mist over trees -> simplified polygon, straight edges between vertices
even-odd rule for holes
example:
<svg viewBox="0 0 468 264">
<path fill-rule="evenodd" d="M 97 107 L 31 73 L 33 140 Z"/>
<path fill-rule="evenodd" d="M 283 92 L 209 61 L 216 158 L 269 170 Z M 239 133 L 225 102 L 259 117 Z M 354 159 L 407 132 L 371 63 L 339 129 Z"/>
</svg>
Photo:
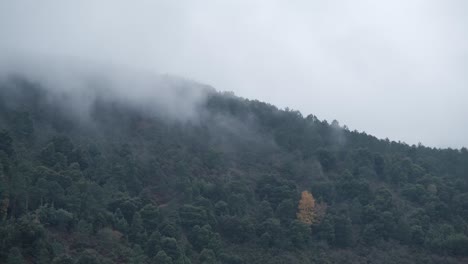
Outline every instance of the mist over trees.
<svg viewBox="0 0 468 264">
<path fill-rule="evenodd" d="M 87 91 L 62 88 L 68 84 L 47 81 L 17 76 L 0 81 L 0 263 L 20 263 L 168 263 L 463 263 L 468 262 L 468 151 L 464 149 L 437 149 L 384 140 L 340 126 L 337 121 L 328 122 L 311 115 L 304 117 L 299 111 L 279 109 L 267 103 L 240 98 L 230 93 L 217 92 L 210 87 L 170 77 L 163 78 L 156 82 L 104 82 L 99 77 L 78 86 L 91 88 Z M 152 87 L 150 93 L 140 87 Z M 163 84 L 169 89 L 157 89 Z"/>
</svg>

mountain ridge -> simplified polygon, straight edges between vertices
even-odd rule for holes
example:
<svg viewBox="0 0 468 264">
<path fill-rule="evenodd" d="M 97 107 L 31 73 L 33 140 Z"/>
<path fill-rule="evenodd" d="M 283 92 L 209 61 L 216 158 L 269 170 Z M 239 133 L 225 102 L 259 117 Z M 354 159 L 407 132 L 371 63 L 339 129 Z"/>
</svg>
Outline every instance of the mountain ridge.
<svg viewBox="0 0 468 264">
<path fill-rule="evenodd" d="M 191 82 L 178 83 L 183 92 L 170 95 L 160 90 L 144 99 L 157 98 L 162 107 L 119 99 L 113 100 L 108 97 L 86 103 L 83 122 L 73 113 L 81 104 L 59 102 L 63 97 L 51 98 L 47 86 L 21 78 L 0 84 L 0 195 L 2 199 L 0 260 L 10 263 L 310 263 L 463 263 L 467 258 L 468 210 L 468 153 L 466 149 L 440 149 L 404 144 L 381 139 L 342 127 L 335 121 L 329 123 L 311 115 L 305 117 L 299 112 L 288 109 L 282 110 L 270 104 L 242 98 L 201 85 L 207 92 L 197 99 L 177 97 L 190 88 Z M 302 191 L 313 194 L 315 223 L 303 223 L 297 215 Z M 180 120 L 176 114 L 184 111 L 192 111 Z M 130 92 L 137 89 L 127 82 Z"/>
</svg>

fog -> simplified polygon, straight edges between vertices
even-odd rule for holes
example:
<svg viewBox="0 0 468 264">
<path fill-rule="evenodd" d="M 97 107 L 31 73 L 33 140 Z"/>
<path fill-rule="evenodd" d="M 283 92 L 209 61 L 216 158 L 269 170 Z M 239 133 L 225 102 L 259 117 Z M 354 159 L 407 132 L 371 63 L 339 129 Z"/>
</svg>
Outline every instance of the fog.
<svg viewBox="0 0 468 264">
<path fill-rule="evenodd" d="M 157 74 L 177 75 L 211 85 L 219 90 L 234 91 L 237 95 L 299 110 L 305 115 L 312 113 L 322 119 L 339 120 L 341 124 L 379 137 L 405 141 L 410 144 L 422 143 L 433 147 L 455 147 L 468 146 L 468 73 L 468 2 L 460 0 L 332 1 L 124 1 L 112 0 L 54 1 L 0 0 L 0 56 L 3 72 L 14 65 L 34 76 L 59 88 L 66 87 L 76 90 L 84 79 L 75 79 L 75 87 L 69 80 L 78 77 L 66 65 L 66 61 L 78 62 L 89 73 L 114 72 L 108 82 L 123 92 L 122 97 L 139 98 L 152 102 L 151 91 L 134 88 L 149 86 L 133 84 L 147 80 L 139 76 Z M 170 93 L 159 100 L 178 114 L 190 112 Z M 107 69 L 110 65 L 130 70 L 123 74 Z"/>
<path fill-rule="evenodd" d="M 17 56 L 13 57 L 5 56 L 0 64 L 0 87 L 3 83 L 3 89 L 14 89 L 19 80 L 46 90 L 47 104 L 56 105 L 65 111 L 84 122 L 93 121 L 91 116 L 97 103 L 118 103 L 139 111 L 144 111 L 146 115 L 155 116 L 171 121 L 197 121 L 201 113 L 200 110 L 208 94 L 214 88 L 182 78 L 166 75 L 160 75 L 143 70 L 139 70 L 111 65 L 92 63 L 84 61 L 65 60 L 31 56 L 27 57 Z"/>
</svg>

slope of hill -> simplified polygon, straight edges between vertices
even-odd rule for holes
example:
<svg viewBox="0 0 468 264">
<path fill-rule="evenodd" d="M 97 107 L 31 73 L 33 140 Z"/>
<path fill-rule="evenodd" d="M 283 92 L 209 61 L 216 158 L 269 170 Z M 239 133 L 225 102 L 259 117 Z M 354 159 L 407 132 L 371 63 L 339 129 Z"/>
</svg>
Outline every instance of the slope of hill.
<svg viewBox="0 0 468 264">
<path fill-rule="evenodd" d="M 13 77 L 0 83 L 0 263 L 15 263 L 259 263 L 467 263 L 468 256 L 468 151 L 413 146 L 377 138 L 342 127 L 336 121 L 329 123 L 311 115 L 304 117 L 297 111 L 281 110 L 271 105 L 205 89 L 202 96 L 189 108 L 186 101 L 178 101 L 163 109 L 115 98 L 110 91 L 85 97 L 53 91 L 43 84 Z M 182 97 L 191 84 L 184 81 L 179 90 Z M 192 112 L 182 119 L 175 109 Z"/>
</svg>

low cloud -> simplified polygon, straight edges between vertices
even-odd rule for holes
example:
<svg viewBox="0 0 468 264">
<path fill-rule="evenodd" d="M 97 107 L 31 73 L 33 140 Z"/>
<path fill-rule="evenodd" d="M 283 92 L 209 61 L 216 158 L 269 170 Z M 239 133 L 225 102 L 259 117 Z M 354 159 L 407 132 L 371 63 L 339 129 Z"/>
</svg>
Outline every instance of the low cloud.
<svg viewBox="0 0 468 264">
<path fill-rule="evenodd" d="M 49 103 L 64 106 L 64 109 L 84 120 L 89 119 L 93 107 L 96 101 L 120 103 L 145 112 L 150 115 L 171 120 L 184 121 L 197 118 L 199 114 L 198 109 L 205 101 L 207 93 L 214 91 L 211 87 L 178 77 L 153 73 L 142 70 L 130 69 L 113 65 L 108 65 L 59 60 L 52 60 L 48 58 L 35 59 L 11 57 L 0 63 L 0 78 L 5 84 L 14 79 L 21 79 L 39 87 L 47 92 L 46 96 Z"/>
</svg>

